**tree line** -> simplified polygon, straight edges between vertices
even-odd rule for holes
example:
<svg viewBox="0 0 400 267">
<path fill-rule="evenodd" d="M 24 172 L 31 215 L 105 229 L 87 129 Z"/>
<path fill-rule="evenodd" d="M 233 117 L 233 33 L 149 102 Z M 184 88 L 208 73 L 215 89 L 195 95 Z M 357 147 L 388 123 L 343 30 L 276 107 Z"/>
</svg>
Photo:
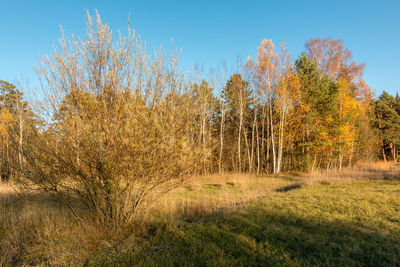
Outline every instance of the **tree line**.
<svg viewBox="0 0 400 267">
<path fill-rule="evenodd" d="M 218 89 L 205 79 L 196 83 L 180 69 L 178 57 L 158 51 L 150 55 L 134 31 L 130 28 L 126 36 L 119 35 L 117 39 L 97 13 L 94 19 L 88 14 L 87 36 L 84 40 L 62 36 L 59 47 L 50 56 L 42 58 L 38 71 L 43 90 L 41 103 L 28 103 L 15 85 L 4 81 L 0 81 L 0 171 L 3 182 L 12 178 L 24 187 L 55 192 L 79 219 L 79 215 L 69 200 L 70 195 L 78 196 L 100 223 L 112 223 L 115 227 L 133 220 L 146 209 L 140 209 L 190 176 L 227 172 L 250 173 L 277 173 L 291 171 L 314 171 L 320 169 L 341 169 L 359 160 L 398 160 L 400 116 L 400 98 L 384 92 L 377 100 L 363 78 L 364 65 L 353 61 L 351 53 L 340 40 L 324 39 L 312 39 L 306 43 L 304 52 L 292 61 L 284 42 L 277 48 L 271 40 L 263 40 L 257 50 L 257 57 L 249 59 Z"/>
</svg>

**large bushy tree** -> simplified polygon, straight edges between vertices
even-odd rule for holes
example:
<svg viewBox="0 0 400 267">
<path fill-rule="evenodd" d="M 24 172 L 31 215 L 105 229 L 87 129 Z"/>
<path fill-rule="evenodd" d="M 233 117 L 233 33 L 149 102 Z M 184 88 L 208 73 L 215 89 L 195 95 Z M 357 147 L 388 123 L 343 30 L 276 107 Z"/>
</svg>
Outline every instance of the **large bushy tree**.
<svg viewBox="0 0 400 267">
<path fill-rule="evenodd" d="M 93 219 L 110 230 L 129 224 L 141 215 L 153 200 L 173 188 L 184 179 L 195 173 L 202 154 L 193 137 L 194 128 L 193 123 L 194 109 L 190 102 L 191 97 L 186 89 L 187 83 L 179 71 L 176 58 L 169 58 L 162 54 L 148 55 L 133 31 L 129 29 L 127 36 L 120 35 L 116 41 L 108 25 L 101 21 L 100 17 L 97 13 L 94 19 L 88 14 L 87 36 L 84 40 L 61 38 L 60 46 L 51 56 L 43 58 L 41 66 L 38 70 L 43 83 L 46 97 L 41 115 L 45 123 L 37 132 L 34 140 L 23 145 L 27 164 L 24 170 L 24 181 L 27 185 L 56 193 L 71 209 L 77 217 L 81 218 L 79 213 L 67 198 L 75 195 L 88 209 Z"/>
</svg>

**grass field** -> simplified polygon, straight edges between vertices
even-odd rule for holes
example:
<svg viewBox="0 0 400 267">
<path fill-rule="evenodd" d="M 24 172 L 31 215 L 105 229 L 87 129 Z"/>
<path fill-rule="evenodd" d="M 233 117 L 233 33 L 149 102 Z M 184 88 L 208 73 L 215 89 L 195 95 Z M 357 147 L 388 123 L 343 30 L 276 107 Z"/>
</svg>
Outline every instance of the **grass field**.
<svg viewBox="0 0 400 267">
<path fill-rule="evenodd" d="M 165 196 L 153 207 L 142 223 L 136 226 L 135 234 L 127 236 L 108 236 L 89 224 L 71 221 L 69 212 L 49 195 L 19 195 L 3 185 L 0 201 L 0 265 L 43 265 L 129 266 L 133 265 L 148 266 L 302 266 L 307 265 L 332 266 L 400 266 L 400 171 L 397 166 L 376 166 L 372 168 L 353 169 L 338 173 L 323 173 L 304 176 L 296 174 L 276 176 L 227 175 L 193 178 L 176 190 Z"/>
</svg>

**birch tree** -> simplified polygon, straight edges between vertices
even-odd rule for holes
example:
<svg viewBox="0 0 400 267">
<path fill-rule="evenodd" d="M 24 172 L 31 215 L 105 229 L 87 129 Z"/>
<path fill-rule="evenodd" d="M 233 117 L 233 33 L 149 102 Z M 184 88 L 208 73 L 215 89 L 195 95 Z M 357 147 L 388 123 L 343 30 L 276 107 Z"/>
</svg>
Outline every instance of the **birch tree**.
<svg viewBox="0 0 400 267">
<path fill-rule="evenodd" d="M 224 89 L 223 94 L 224 99 L 229 109 L 229 116 L 231 128 L 236 134 L 237 164 L 237 171 L 242 172 L 244 166 L 242 160 L 242 152 L 243 154 L 242 145 L 243 139 L 242 137 L 245 130 L 244 127 L 247 122 L 248 115 L 250 103 L 250 93 L 248 89 L 248 82 L 242 80 L 242 76 L 239 74 L 234 74 L 231 78 L 227 83 Z M 244 138 L 245 143 L 248 143 L 246 132 Z"/>
<path fill-rule="evenodd" d="M 266 100 L 266 104 L 267 132 L 270 138 L 270 142 L 272 150 L 273 173 L 277 173 L 277 151 L 275 137 L 276 134 L 274 124 L 274 115 L 273 108 L 275 96 L 275 88 L 277 84 L 279 79 L 278 70 L 279 61 L 277 51 L 276 53 L 275 47 L 271 40 L 263 40 L 258 48 L 257 59 L 253 62 L 249 62 L 249 65 L 255 67 L 256 71 L 257 86 L 259 87 L 262 94 L 265 95 Z M 267 147 L 267 154 L 266 158 L 268 158 L 269 148 Z"/>
</svg>

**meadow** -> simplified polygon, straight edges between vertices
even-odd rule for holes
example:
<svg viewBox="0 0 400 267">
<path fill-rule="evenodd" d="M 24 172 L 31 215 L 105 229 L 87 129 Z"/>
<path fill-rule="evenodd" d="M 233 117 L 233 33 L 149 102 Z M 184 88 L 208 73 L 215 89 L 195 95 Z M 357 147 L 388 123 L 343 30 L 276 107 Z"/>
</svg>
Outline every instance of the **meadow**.
<svg viewBox="0 0 400 267">
<path fill-rule="evenodd" d="M 192 178 L 159 199 L 130 231 L 111 234 L 87 221 L 75 221 L 67 208 L 58 202 L 51 193 L 17 192 L 12 185 L 2 184 L 0 190 L 0 266 L 176 266 L 309 266 L 396 266 L 400 264 L 400 165 L 375 163 L 342 170 L 309 174 L 293 173 L 265 176 L 245 174 L 227 174 Z"/>
<path fill-rule="evenodd" d="M 344 45 L 344 41 L 330 38 L 310 38 L 293 58 L 286 43 L 276 44 L 268 33 L 243 60 L 238 57 L 237 66 L 221 65 L 211 69 L 180 63 L 182 50 L 174 45 L 152 49 L 127 19 L 126 29 L 119 30 L 104 22 L 97 10 L 91 15 L 87 9 L 84 34 L 61 30 L 61 36 L 48 55 L 42 55 L 35 66 L 39 87 L 22 80 L 0 82 L 0 266 L 400 266 L 400 168 L 399 164 L 400 96 L 383 91 L 378 97 L 365 74 L 362 53 L 355 55 Z M 202 49 L 217 59 L 220 55 L 208 47 L 196 45 Z"/>
</svg>

